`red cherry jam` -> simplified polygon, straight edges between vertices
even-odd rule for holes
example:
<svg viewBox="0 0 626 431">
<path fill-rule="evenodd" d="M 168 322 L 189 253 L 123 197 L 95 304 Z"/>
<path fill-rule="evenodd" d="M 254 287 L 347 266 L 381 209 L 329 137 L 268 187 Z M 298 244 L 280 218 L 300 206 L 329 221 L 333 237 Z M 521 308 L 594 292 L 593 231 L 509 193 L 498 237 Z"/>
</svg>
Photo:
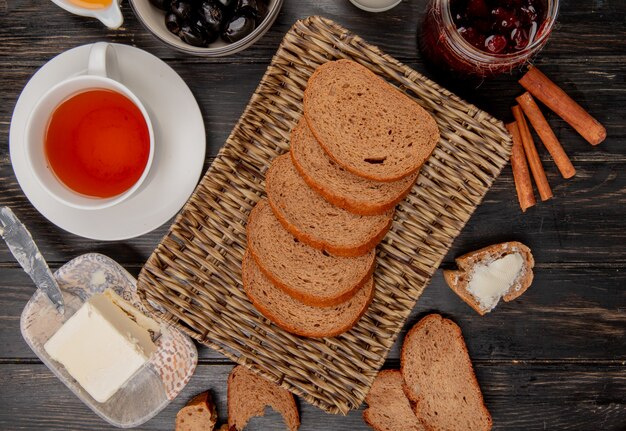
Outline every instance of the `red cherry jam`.
<svg viewBox="0 0 626 431">
<path fill-rule="evenodd" d="M 547 9 L 546 0 L 450 0 L 450 10 L 453 21 L 459 34 L 468 42 L 478 49 L 491 54 L 510 54 L 524 49 L 534 41 L 539 33 L 539 27 L 545 21 Z"/>
<path fill-rule="evenodd" d="M 419 48 L 426 63 L 454 80 L 464 77 L 479 80 L 505 73 L 510 73 L 528 63 L 544 46 L 554 26 L 559 6 L 559 0 L 430 0 L 418 33 Z"/>
</svg>

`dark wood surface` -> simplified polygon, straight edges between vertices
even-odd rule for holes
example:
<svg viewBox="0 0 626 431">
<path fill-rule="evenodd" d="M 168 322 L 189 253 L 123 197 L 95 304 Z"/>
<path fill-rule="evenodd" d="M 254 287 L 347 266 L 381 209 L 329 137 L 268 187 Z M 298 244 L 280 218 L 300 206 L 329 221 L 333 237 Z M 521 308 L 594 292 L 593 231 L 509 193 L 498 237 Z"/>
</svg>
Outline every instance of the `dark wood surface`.
<svg viewBox="0 0 626 431">
<path fill-rule="evenodd" d="M 609 138 L 598 147 L 590 146 L 555 115 L 545 113 L 578 170 L 575 178 L 563 181 L 544 148 L 539 149 L 555 197 L 522 214 L 518 208 L 510 167 L 506 168 L 453 246 L 441 267 L 451 267 L 455 256 L 497 241 L 517 239 L 531 246 L 537 262 L 534 285 L 516 302 L 499 305 L 492 314 L 480 318 L 446 287 L 439 270 L 406 324 L 408 328 L 427 312 L 439 311 L 461 325 L 496 430 L 626 430 L 626 154 L 624 150 L 626 130 L 626 2 L 619 0 L 563 0 L 557 30 L 535 63 L 604 124 Z M 97 21 L 73 16 L 44 0 L 0 0 L 0 205 L 10 205 L 30 229 L 54 269 L 81 253 L 96 251 L 112 257 L 136 275 L 166 231 L 169 223 L 137 239 L 115 242 L 92 241 L 71 235 L 51 224 L 30 205 L 16 181 L 9 159 L 8 136 L 11 114 L 21 90 L 33 73 L 52 57 L 74 46 L 103 40 L 134 45 L 161 57 L 185 79 L 201 106 L 207 131 L 207 168 L 243 110 L 283 36 L 296 19 L 315 14 L 328 16 L 417 70 L 442 83 L 502 120 L 510 121 L 509 108 L 521 90 L 513 75 L 474 85 L 445 82 L 425 67 L 416 48 L 416 32 L 425 1 L 406 0 L 389 12 L 374 15 L 356 9 L 346 0 L 287 0 L 275 24 L 256 45 L 235 56 L 213 60 L 187 56 L 163 46 L 138 23 L 125 0 L 123 4 L 126 22 L 120 31 L 108 31 Z M 35 288 L 2 244 L 0 248 L 0 429 L 91 430 L 112 429 L 72 395 L 38 360 L 20 337 L 19 314 Z M 215 392 L 222 420 L 226 415 L 226 378 L 233 365 L 218 353 L 201 346 L 200 364 L 190 383 L 171 405 L 140 429 L 172 430 L 175 413 L 193 394 L 209 388 Z M 330 415 L 301 402 L 302 430 L 367 430 L 358 410 L 345 417 Z M 248 429 L 281 429 L 278 415 L 271 413 L 252 422 Z M 398 367 L 398 346 L 394 347 L 385 368 Z"/>
</svg>

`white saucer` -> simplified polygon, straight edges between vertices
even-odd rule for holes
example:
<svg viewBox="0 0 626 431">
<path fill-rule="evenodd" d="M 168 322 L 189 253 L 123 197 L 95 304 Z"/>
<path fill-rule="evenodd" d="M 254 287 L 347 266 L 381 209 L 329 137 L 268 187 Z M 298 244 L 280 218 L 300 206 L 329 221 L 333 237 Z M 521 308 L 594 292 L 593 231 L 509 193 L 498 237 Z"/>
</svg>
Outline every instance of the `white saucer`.
<svg viewBox="0 0 626 431">
<path fill-rule="evenodd" d="M 79 210 L 64 205 L 52 198 L 38 184 L 26 164 L 23 143 L 26 121 L 35 103 L 44 92 L 53 85 L 70 76 L 85 73 L 91 45 L 80 46 L 58 55 L 43 66 L 29 81 L 20 95 L 13 114 L 10 130 L 10 152 L 13 169 L 23 191 L 34 207 L 51 222 L 67 231 L 80 236 L 98 240 L 120 240 L 139 236 L 160 226 L 177 213 L 185 203 L 197 185 L 205 159 L 206 141 L 203 119 L 195 98 L 183 80 L 172 68 L 156 57 L 140 49 L 125 45 L 114 44 L 118 57 L 120 81 L 135 93 L 144 104 L 152 120 L 155 136 L 155 151 L 153 164 L 149 174 L 140 188 L 128 199 L 114 207 L 97 210 Z"/>
</svg>

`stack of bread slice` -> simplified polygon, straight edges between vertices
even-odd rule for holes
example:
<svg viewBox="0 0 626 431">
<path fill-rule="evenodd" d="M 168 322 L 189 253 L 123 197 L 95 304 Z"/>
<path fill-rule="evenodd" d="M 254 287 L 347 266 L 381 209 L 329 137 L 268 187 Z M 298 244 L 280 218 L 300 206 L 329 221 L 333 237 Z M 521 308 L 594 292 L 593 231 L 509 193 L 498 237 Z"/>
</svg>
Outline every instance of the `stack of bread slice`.
<svg viewBox="0 0 626 431">
<path fill-rule="evenodd" d="M 433 118 L 415 102 L 361 65 L 348 60 L 327 62 L 318 68 L 309 80 L 304 96 L 304 115 L 291 133 L 290 153 L 275 158 L 266 175 L 266 198 L 259 201 L 249 216 L 247 227 L 247 248 L 242 265 L 243 288 L 257 310 L 280 327 L 297 335 L 313 337 L 335 336 L 350 329 L 366 311 L 374 295 L 375 248 L 391 227 L 396 204 L 405 198 L 415 183 L 421 166 L 430 155 L 439 139 L 439 131 Z"/>
</svg>

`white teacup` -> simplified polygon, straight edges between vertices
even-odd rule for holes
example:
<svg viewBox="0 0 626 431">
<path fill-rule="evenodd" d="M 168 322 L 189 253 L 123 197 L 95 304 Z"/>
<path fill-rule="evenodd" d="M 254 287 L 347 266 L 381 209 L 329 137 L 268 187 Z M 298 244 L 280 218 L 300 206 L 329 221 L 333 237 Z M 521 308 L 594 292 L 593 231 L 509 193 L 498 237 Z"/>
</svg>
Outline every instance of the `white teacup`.
<svg viewBox="0 0 626 431">
<path fill-rule="evenodd" d="M 123 23 L 123 16 L 120 9 L 119 0 L 112 0 L 109 6 L 102 8 L 93 8 L 81 7 L 69 0 L 52 0 L 55 4 L 71 13 L 76 15 L 96 18 L 109 28 L 116 29 L 120 27 Z"/>
<path fill-rule="evenodd" d="M 47 91 L 37 102 L 26 123 L 25 157 L 31 171 L 41 187 L 47 191 L 56 200 L 71 207 L 88 210 L 107 208 L 120 203 L 130 197 L 141 185 L 148 175 L 153 159 L 155 145 L 153 128 L 149 115 L 140 100 L 125 86 L 113 78 L 116 73 L 116 57 L 113 45 L 103 42 L 98 42 L 92 46 L 86 74 L 69 78 L 59 83 Z M 143 116 L 149 133 L 149 155 L 144 169 L 141 176 L 130 188 L 118 195 L 108 198 L 101 198 L 88 196 L 78 193 L 67 186 L 55 175 L 48 161 L 45 151 L 45 138 L 49 122 L 52 114 L 59 105 L 70 97 L 82 92 L 95 89 L 101 89 L 114 91 L 128 98 L 139 110 Z"/>
</svg>

